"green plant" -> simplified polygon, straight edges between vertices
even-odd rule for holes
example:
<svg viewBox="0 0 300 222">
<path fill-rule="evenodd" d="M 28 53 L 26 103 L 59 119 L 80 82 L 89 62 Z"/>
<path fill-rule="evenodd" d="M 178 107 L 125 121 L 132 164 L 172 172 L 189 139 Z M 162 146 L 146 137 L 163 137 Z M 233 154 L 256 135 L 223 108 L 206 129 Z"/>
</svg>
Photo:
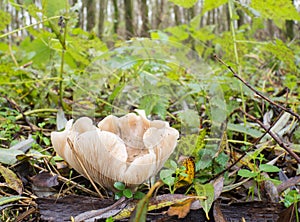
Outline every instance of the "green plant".
<svg viewBox="0 0 300 222">
<path fill-rule="evenodd" d="M 174 193 L 177 188 L 176 184 L 180 181 L 180 177 L 188 177 L 188 175 L 186 172 L 186 167 L 184 166 L 178 166 L 176 162 L 174 160 L 170 160 L 170 168 L 168 169 L 161 170 L 160 174 L 160 178 L 168 187 L 171 194 L 175 194 Z"/>
<path fill-rule="evenodd" d="M 300 195 L 297 190 L 291 190 L 286 194 L 285 195 L 283 202 L 286 208 L 291 207 L 289 206 L 294 205 L 294 208 L 296 217 L 296 221 L 299 222 L 298 204 L 300 201 Z"/>
<path fill-rule="evenodd" d="M 124 183 L 120 182 L 115 182 L 114 185 L 114 187 L 119 191 L 115 193 L 115 199 L 117 200 L 124 196 L 127 198 L 131 198 L 133 197 L 135 199 L 141 199 L 143 198 L 145 194 L 139 191 L 138 191 L 134 193 L 133 192 L 133 191 L 127 188 L 126 187 Z"/>
<path fill-rule="evenodd" d="M 262 182 L 268 180 L 276 184 L 281 183 L 278 180 L 269 178 L 264 176 L 263 173 L 273 173 L 278 172 L 281 170 L 276 166 L 275 166 L 267 164 L 262 164 L 263 160 L 265 160 L 264 155 L 260 153 L 259 156 L 254 157 L 254 163 L 256 159 L 257 160 L 259 161 L 259 166 L 254 165 L 252 170 L 244 169 L 242 169 L 238 171 L 238 175 L 245 178 L 253 178 L 256 183 L 256 185 L 258 192 L 258 198 L 261 199 L 260 194 L 260 187 Z M 249 191 L 252 195 L 252 199 L 254 197 L 254 193 L 255 187 L 253 186 L 251 187 L 250 187 Z"/>
</svg>

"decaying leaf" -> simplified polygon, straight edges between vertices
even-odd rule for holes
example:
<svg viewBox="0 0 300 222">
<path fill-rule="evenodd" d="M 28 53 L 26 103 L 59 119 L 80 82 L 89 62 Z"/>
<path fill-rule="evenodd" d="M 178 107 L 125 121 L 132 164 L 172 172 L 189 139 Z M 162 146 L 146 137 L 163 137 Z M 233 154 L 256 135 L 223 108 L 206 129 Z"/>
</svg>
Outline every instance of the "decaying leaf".
<svg viewBox="0 0 300 222">
<path fill-rule="evenodd" d="M 118 181 L 123 182 L 128 186 L 134 188 L 157 173 L 171 154 L 175 148 L 179 135 L 178 131 L 170 127 L 168 122 L 156 120 L 150 121 L 147 119 L 144 112 L 140 110 L 138 115 L 130 113 L 120 118 L 111 115 L 103 119 L 98 125 L 98 127 L 94 126 L 91 119 L 84 117 L 80 118 L 73 125 L 73 120 L 68 121 L 64 131 L 51 133 L 51 140 L 55 150 L 62 157 L 74 168 L 80 173 L 109 189 L 114 190 L 114 182 Z M 75 154 L 67 141 L 68 139 L 73 143 L 74 149 L 78 155 Z M 82 165 L 90 175 L 86 175 Z M 81 165 L 76 156 L 80 158 Z"/>
<path fill-rule="evenodd" d="M 162 195 L 155 197 L 151 198 L 148 205 L 147 212 L 154 210 L 157 210 L 166 207 L 171 206 L 175 204 L 179 204 L 184 202 L 185 201 L 190 199 L 194 200 L 197 199 L 201 199 L 201 197 L 192 196 L 188 196 L 181 194 L 164 194 L 166 195 Z M 125 208 L 117 215 L 113 218 L 117 220 L 126 218 L 130 217 L 130 216 L 135 208 L 135 204 L 133 203 L 131 204 L 130 204 Z M 202 197 L 203 200 L 206 197 Z"/>
<path fill-rule="evenodd" d="M 31 178 L 32 182 L 35 186 L 44 187 L 50 187 L 57 186 L 58 184 L 57 177 L 59 176 L 55 175 L 50 174 L 52 173 L 45 172 L 43 172 L 36 175 Z"/>
<path fill-rule="evenodd" d="M 22 194 L 23 190 L 23 186 L 22 181 L 18 178 L 14 172 L 7 168 L 1 165 L 0 166 L 0 173 L 4 179 L 5 181 L 5 183 L 0 184 L 0 185 L 8 187 L 14 190 L 19 194 Z"/>
<path fill-rule="evenodd" d="M 190 208 L 192 203 L 194 200 L 195 199 L 187 199 L 187 200 L 179 204 L 175 204 L 171 206 L 170 207 L 168 210 L 168 215 L 171 216 L 178 216 L 178 218 L 182 218 L 186 217 L 186 215 L 190 212 Z"/>
</svg>

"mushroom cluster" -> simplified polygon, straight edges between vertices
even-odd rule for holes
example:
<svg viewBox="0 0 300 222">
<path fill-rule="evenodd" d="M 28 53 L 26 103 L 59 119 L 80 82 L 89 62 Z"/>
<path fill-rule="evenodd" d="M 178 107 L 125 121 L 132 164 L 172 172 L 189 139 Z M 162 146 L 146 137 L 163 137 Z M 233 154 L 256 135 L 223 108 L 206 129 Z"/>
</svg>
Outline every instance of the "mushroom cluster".
<svg viewBox="0 0 300 222">
<path fill-rule="evenodd" d="M 138 115 L 134 113 L 130 113 L 120 118 L 112 115 L 108 116 L 99 123 L 97 128 L 89 117 L 80 117 L 73 125 L 73 120 L 69 120 L 63 132 L 51 132 L 51 140 L 55 150 L 70 166 L 83 175 L 87 172 L 92 180 L 109 189 L 114 190 L 113 184 L 117 181 L 123 182 L 129 187 L 133 188 L 158 173 L 175 148 L 179 134 L 177 130 L 170 127 L 168 122 L 157 120 L 151 121 L 146 118 L 144 111 L 139 110 Z M 73 147 L 69 147 L 71 142 Z"/>
</svg>

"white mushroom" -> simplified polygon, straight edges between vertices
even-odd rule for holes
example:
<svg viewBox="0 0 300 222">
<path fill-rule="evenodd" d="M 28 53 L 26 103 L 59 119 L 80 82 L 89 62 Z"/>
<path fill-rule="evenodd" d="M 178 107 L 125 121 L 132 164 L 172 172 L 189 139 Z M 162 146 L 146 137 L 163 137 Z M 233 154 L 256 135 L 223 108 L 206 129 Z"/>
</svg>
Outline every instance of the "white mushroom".
<svg viewBox="0 0 300 222">
<path fill-rule="evenodd" d="M 168 122 L 156 120 L 150 122 L 146 117 L 144 112 L 139 110 L 139 115 L 130 113 L 120 118 L 111 115 L 106 117 L 98 124 L 98 128 L 92 124 L 92 120 L 86 117 L 79 118 L 73 125 L 73 120 L 68 120 L 64 132 L 51 132 L 51 141 L 57 153 L 68 162 L 70 166 L 77 170 L 80 173 L 86 176 L 83 169 L 78 161 L 78 157 L 91 178 L 96 182 L 109 189 L 113 189 L 114 182 L 118 181 L 123 182 L 129 187 L 135 187 L 156 174 L 162 167 L 175 148 L 179 134 L 177 130 L 169 126 Z M 72 143 L 76 154 L 72 150 L 67 141 L 67 137 Z"/>
</svg>

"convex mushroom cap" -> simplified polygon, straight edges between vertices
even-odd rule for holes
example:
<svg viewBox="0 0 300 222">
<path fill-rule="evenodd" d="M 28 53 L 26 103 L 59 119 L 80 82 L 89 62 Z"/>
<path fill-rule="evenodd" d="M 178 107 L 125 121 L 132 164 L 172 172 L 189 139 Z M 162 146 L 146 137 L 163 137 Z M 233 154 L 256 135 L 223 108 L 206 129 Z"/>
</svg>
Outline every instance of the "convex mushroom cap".
<svg viewBox="0 0 300 222">
<path fill-rule="evenodd" d="M 170 127 L 168 122 L 157 120 L 151 121 L 146 118 L 144 111 L 139 110 L 137 115 L 133 112 L 119 118 L 110 114 L 99 123 L 98 127 L 94 126 L 92 120 L 87 117 L 80 117 L 73 125 L 73 120 L 68 120 L 64 132 L 51 132 L 51 140 L 55 150 L 68 164 L 80 173 L 85 176 L 85 172 L 78 161 L 79 158 L 90 177 L 96 182 L 109 189 L 114 189 L 113 184 L 117 181 L 123 182 L 129 187 L 133 188 L 158 173 L 175 148 L 179 134 L 177 130 Z M 70 139 L 76 153 L 71 149 L 66 138 Z"/>
</svg>

